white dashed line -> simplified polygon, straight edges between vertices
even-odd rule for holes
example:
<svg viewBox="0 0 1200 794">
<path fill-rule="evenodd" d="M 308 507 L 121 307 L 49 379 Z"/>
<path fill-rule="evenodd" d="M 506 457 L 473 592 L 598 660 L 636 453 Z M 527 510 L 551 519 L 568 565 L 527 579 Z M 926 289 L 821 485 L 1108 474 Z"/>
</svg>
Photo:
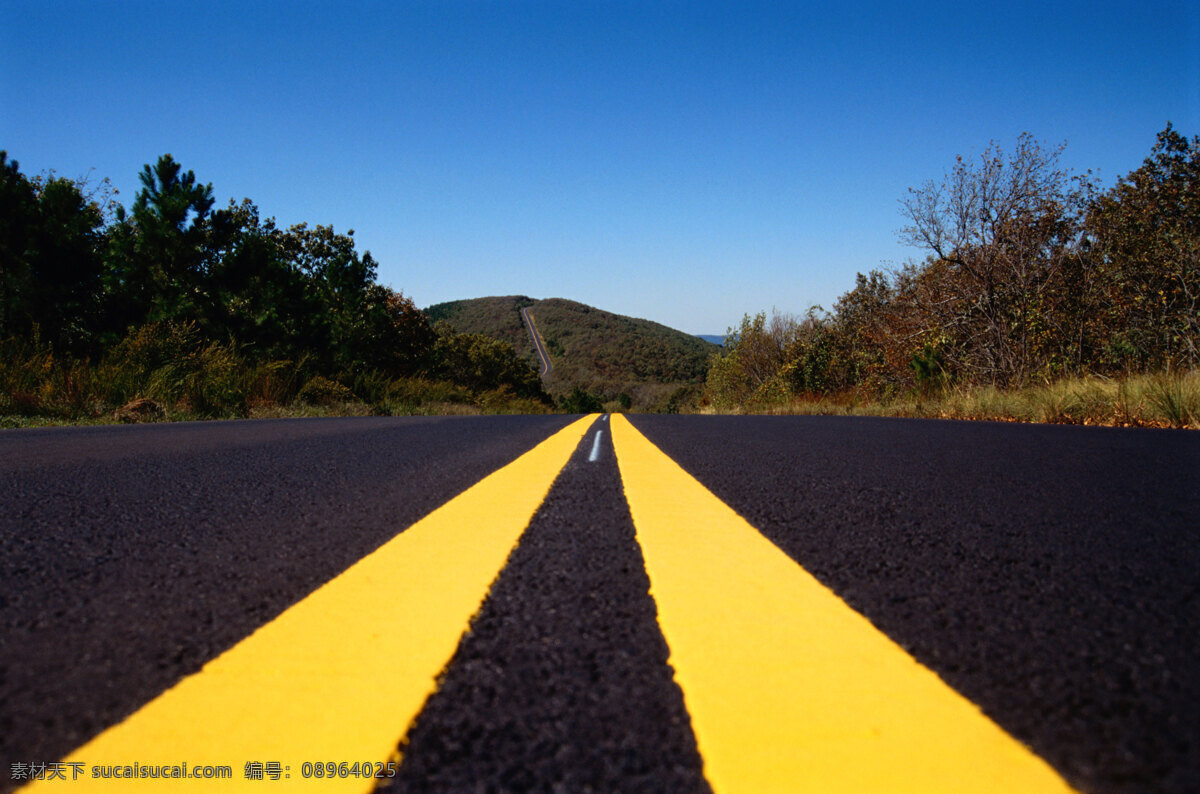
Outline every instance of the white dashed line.
<svg viewBox="0 0 1200 794">
<path fill-rule="evenodd" d="M 599 457 L 601 438 L 603 431 L 598 429 L 593 446 L 588 459 L 589 462 L 596 462 Z"/>
</svg>

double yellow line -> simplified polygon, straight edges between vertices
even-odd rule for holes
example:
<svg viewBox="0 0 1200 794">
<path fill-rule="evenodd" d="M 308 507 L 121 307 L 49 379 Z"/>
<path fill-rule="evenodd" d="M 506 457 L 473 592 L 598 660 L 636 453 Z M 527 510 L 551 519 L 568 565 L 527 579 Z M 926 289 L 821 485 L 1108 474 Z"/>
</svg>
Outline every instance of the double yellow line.
<svg viewBox="0 0 1200 794">
<path fill-rule="evenodd" d="M 1070 792 L 1053 770 L 837 598 L 641 435 L 624 417 L 614 416 L 611 430 L 626 494 L 674 667 L 688 709 L 708 780 L 718 792 Z M 395 748 L 435 687 L 466 628 L 551 486 L 594 419 L 575 422 L 419 521 L 204 667 L 63 760 L 84 765 L 84 775 L 60 785 L 125 790 L 138 781 L 91 779 L 91 766 L 133 764 L 233 765 L 233 780 L 153 781 L 155 790 L 310 788 L 326 791 L 370 791 L 375 781 L 362 776 L 315 776 L 313 764 L 397 761 Z M 280 781 L 245 777 L 245 763 L 278 764 Z"/>
<path fill-rule="evenodd" d="M 659 450 L 626 421 L 617 418 L 612 430 L 623 483 L 677 680 L 682 689 L 708 779 L 715 792 L 911 792 L 915 794 L 982 792 L 1065 792 L 1071 790 L 1050 767 L 858 614 Z"/>
</svg>

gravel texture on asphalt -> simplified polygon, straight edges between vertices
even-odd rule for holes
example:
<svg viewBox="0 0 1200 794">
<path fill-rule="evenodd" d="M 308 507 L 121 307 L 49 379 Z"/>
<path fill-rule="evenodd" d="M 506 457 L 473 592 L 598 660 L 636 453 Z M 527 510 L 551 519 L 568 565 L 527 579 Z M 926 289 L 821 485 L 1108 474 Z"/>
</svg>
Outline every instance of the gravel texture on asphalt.
<svg viewBox="0 0 1200 794">
<path fill-rule="evenodd" d="M 835 417 L 696 417 L 636 416 L 633 422 L 649 439 L 857 610 L 1059 770 L 1076 788 L 1094 794 L 1200 792 L 1200 434 L 1192 432 Z"/>
<path fill-rule="evenodd" d="M 132 712 L 376 548 L 422 516 L 569 423 L 571 416 L 282 420 L 117 427 L 0 431 L 0 762 L 0 789 L 6 785 L 9 762 L 52 762 Z"/>
<path fill-rule="evenodd" d="M 583 440 L 502 571 L 431 698 L 406 737 L 398 776 L 382 786 L 381 791 L 426 792 L 520 791 L 559 792 L 708 792 L 682 694 L 673 679 L 641 555 L 626 505 L 606 423 L 598 422 Z M 599 460 L 587 462 L 597 427 L 603 430 Z"/>
<path fill-rule="evenodd" d="M 1054 766 L 1079 790 L 1093 794 L 1195 793 L 1200 774 L 1200 433 L 831 417 L 635 417 L 633 421 L 649 438 L 835 592 Z M 8 763 L 53 761 L 141 706 L 433 509 L 573 420 L 560 416 L 310 420 L 0 431 L 0 790 L 5 789 Z M 706 791 L 682 693 L 675 687 L 606 428 L 602 421 L 586 436 L 515 551 L 408 737 L 394 790 Z M 586 462 L 596 428 L 605 433 L 599 462 Z"/>
</svg>

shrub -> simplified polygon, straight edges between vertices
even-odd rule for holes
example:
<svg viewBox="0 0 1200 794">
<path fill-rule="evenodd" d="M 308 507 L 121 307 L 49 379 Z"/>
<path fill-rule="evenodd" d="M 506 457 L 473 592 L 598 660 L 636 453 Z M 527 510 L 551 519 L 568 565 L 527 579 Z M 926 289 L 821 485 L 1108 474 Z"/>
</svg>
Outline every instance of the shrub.
<svg viewBox="0 0 1200 794">
<path fill-rule="evenodd" d="M 311 405 L 326 406 L 354 401 L 355 397 L 351 390 L 342 384 L 318 375 L 308 380 L 300 390 L 297 396 L 300 402 Z"/>
<path fill-rule="evenodd" d="M 249 376 L 249 389 L 247 397 L 247 405 L 262 406 L 272 406 L 286 404 L 296 398 L 303 378 L 302 374 L 306 361 L 304 356 L 298 361 L 282 360 L 261 362 L 255 365 Z"/>
<path fill-rule="evenodd" d="M 559 399 L 559 409 L 567 413 L 580 414 L 603 412 L 603 402 L 599 397 L 588 392 L 576 385 L 570 394 Z"/>
<path fill-rule="evenodd" d="M 921 351 L 914 353 L 911 359 L 910 366 L 914 371 L 917 385 L 918 394 L 923 397 L 935 397 L 941 394 L 949 384 L 951 379 L 944 356 L 941 350 L 929 344 L 925 344 Z"/>
</svg>

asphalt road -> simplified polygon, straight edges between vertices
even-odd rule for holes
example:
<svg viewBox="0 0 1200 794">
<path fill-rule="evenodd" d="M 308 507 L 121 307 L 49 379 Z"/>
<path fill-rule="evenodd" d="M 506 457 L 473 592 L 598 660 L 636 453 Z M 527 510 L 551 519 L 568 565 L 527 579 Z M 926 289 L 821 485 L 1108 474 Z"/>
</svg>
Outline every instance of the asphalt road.
<svg viewBox="0 0 1200 794">
<path fill-rule="evenodd" d="M 192 672 L 417 519 L 569 422 L 566 417 L 468 418 L 357 419 L 238 422 L 0 432 L 0 763 L 53 760 L 127 715 L 181 677 Z"/>
<path fill-rule="evenodd" d="M 1200 434 L 1179 432 L 839 418 L 644 416 L 633 422 L 659 448 L 850 605 L 1057 770 L 1073 787 L 1086 792 L 1195 792 L 1200 786 Z M 270 421 L 0 432 L 0 781 L 15 762 L 53 761 L 134 712 L 420 518 L 570 423 L 570 417 Z M 606 423 L 598 423 L 582 440 L 503 569 L 415 723 L 395 726 L 404 761 L 384 789 L 405 791 L 708 791 L 683 695 L 672 674 Z"/>
<path fill-rule="evenodd" d="M 1075 787 L 1088 792 L 1186 792 L 1200 789 L 1200 436 L 1186 432 L 861 418 L 641 417 L 636 423 L 650 439 L 805 568 L 1061 772 Z"/>
<path fill-rule="evenodd" d="M 551 372 L 553 365 L 540 334 L 537 330 L 531 317 L 528 312 L 528 307 L 522 307 L 520 312 L 541 365 L 539 376 L 544 378 Z"/>
</svg>

